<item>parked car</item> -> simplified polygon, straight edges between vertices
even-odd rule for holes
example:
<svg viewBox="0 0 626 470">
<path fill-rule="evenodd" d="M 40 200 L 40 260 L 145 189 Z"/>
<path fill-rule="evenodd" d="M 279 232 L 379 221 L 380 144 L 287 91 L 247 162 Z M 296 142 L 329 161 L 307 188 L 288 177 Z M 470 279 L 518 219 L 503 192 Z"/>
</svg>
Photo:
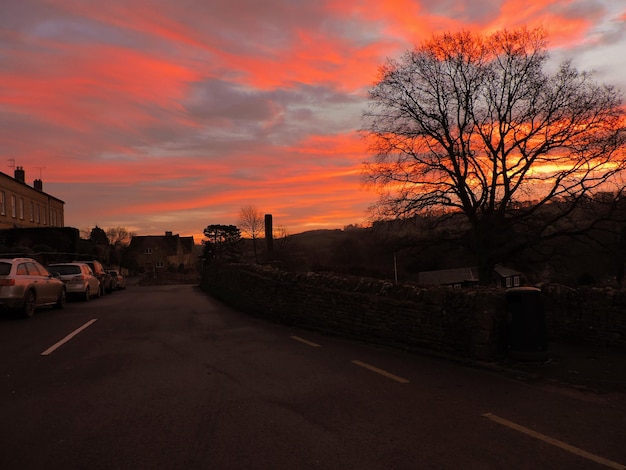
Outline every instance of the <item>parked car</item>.
<svg viewBox="0 0 626 470">
<path fill-rule="evenodd" d="M 108 272 L 112 277 L 114 281 L 114 289 L 119 289 L 117 290 L 125 289 L 126 287 L 126 282 L 125 278 L 122 274 L 115 270 L 109 270 Z"/>
<path fill-rule="evenodd" d="M 100 282 L 96 277 L 88 264 L 80 262 L 74 262 L 72 263 L 60 263 L 50 264 L 48 267 L 49 272 L 60 279 L 65 283 L 67 295 L 73 295 L 78 296 L 88 302 L 93 296 L 100 297 Z"/>
<path fill-rule="evenodd" d="M 106 293 L 111 293 L 113 290 L 113 279 L 111 275 L 107 272 L 99 261 L 95 260 L 91 260 L 87 261 L 75 261 L 86 263 L 91 269 L 93 273 L 100 282 L 100 295 L 104 295 Z"/>
<path fill-rule="evenodd" d="M 62 309 L 66 300 L 66 287 L 62 281 L 54 277 L 36 260 L 29 258 L 0 259 L 0 307 L 21 312 L 26 317 L 33 317 L 36 308 L 47 306 L 54 306 Z"/>
</svg>

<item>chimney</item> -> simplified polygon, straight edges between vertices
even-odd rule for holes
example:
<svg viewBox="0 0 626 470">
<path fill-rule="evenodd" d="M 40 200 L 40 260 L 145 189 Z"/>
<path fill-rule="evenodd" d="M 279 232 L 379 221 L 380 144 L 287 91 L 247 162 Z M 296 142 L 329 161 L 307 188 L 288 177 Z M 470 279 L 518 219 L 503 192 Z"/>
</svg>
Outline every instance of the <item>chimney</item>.
<svg viewBox="0 0 626 470">
<path fill-rule="evenodd" d="M 20 182 L 25 183 L 25 172 L 22 166 L 17 166 L 14 173 L 15 175 L 15 180 L 19 181 Z"/>
<path fill-rule="evenodd" d="M 271 261 L 273 258 L 273 229 L 272 225 L 273 225 L 272 214 L 265 214 L 264 221 L 265 219 L 265 234 L 267 254 L 268 257 Z"/>
<path fill-rule="evenodd" d="M 166 231 L 165 234 L 166 237 L 171 237 L 173 236 L 173 232 L 171 231 Z"/>
<path fill-rule="evenodd" d="M 42 192 L 43 190 L 43 183 L 41 179 L 35 179 L 34 182 L 33 186 L 34 188 L 35 189 Z"/>
</svg>

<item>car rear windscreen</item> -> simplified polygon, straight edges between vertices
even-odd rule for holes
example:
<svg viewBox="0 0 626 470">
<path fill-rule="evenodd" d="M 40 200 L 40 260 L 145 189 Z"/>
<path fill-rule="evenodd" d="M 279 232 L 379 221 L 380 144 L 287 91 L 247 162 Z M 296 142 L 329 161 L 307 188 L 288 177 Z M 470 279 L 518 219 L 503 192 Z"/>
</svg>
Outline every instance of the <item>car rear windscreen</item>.
<svg viewBox="0 0 626 470">
<path fill-rule="evenodd" d="M 51 273 L 59 273 L 60 275 L 75 274 L 80 274 L 81 270 L 79 266 L 73 265 L 52 265 L 48 268 Z"/>
</svg>

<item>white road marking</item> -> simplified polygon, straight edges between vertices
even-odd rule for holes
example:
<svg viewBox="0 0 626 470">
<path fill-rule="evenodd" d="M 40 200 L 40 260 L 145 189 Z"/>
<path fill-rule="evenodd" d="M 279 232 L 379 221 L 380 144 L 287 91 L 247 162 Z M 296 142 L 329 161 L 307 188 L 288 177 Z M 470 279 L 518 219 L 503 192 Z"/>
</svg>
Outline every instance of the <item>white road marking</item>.
<svg viewBox="0 0 626 470">
<path fill-rule="evenodd" d="M 312 347 L 320 347 L 322 346 L 318 344 L 299 337 L 297 336 L 291 336 L 291 338 L 295 340 L 303 343 L 308 345 Z"/>
<path fill-rule="evenodd" d="M 618 470 L 626 470 L 626 466 L 621 464 L 604 458 L 588 452 L 581 449 L 558 440 L 537 432 L 530 429 L 507 420 L 491 413 L 485 413 L 482 416 L 509 428 L 525 434 L 560 448 L 574 454 L 610 468 Z"/>
<path fill-rule="evenodd" d="M 371 365 L 357 360 L 353 360 L 352 363 L 359 366 L 379 374 L 396 381 L 402 383 L 410 383 L 410 381 L 401 377 L 395 375 Z"/>
<path fill-rule="evenodd" d="M 44 356 L 49 355 L 61 346 L 67 342 L 79 333 L 87 328 L 97 321 L 97 319 L 93 319 L 88 322 L 82 326 L 75 330 L 60 341 L 55 344 L 43 352 L 40 354 Z"/>
</svg>

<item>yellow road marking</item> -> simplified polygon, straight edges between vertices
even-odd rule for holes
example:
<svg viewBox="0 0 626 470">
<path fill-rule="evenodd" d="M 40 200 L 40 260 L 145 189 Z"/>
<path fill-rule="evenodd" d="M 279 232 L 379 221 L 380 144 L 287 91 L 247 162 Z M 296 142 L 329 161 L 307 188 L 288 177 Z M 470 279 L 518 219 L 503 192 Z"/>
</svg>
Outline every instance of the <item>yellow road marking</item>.
<svg viewBox="0 0 626 470">
<path fill-rule="evenodd" d="M 291 338 L 295 340 L 303 343 L 308 345 L 312 347 L 321 347 L 319 344 L 312 342 L 297 336 L 291 336 Z"/>
<path fill-rule="evenodd" d="M 88 322 L 79 328 L 75 330 L 60 341 L 56 343 L 45 351 L 40 354 L 42 355 L 49 355 L 61 346 L 67 342 L 79 333 L 93 324 L 97 319 L 93 319 Z"/>
<path fill-rule="evenodd" d="M 377 373 L 391 379 L 401 383 L 410 383 L 409 380 L 403 378 L 395 375 L 371 365 L 357 360 L 351 361 L 356 365 L 360 366 Z"/>
<path fill-rule="evenodd" d="M 604 458 L 588 452 L 581 449 L 558 440 L 537 432 L 530 429 L 507 420 L 491 413 L 485 413 L 482 416 L 509 428 L 525 434 L 560 448 L 574 454 L 610 468 L 618 470 L 626 470 L 626 466 L 621 464 Z"/>
</svg>

